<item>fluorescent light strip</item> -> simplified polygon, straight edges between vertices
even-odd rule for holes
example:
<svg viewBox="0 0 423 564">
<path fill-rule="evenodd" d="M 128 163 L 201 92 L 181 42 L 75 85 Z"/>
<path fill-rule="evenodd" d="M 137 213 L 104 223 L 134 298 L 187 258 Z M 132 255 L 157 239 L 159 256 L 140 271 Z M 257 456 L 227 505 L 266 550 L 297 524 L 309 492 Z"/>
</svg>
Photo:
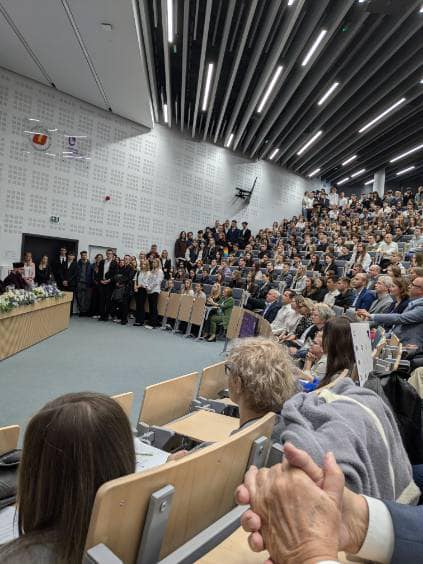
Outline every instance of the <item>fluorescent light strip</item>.
<svg viewBox="0 0 423 564">
<path fill-rule="evenodd" d="M 352 174 L 351 173 L 351 178 L 354 178 L 364 173 L 367 170 L 364 168 L 362 169 L 361 169 Z"/>
<path fill-rule="evenodd" d="M 168 39 L 169 43 L 172 43 L 173 41 L 173 0 L 167 0 L 167 13 L 168 33 Z"/>
<path fill-rule="evenodd" d="M 364 183 L 364 185 L 369 185 L 374 183 L 374 179 L 372 179 Z"/>
<path fill-rule="evenodd" d="M 357 155 L 353 155 L 343 162 L 342 161 L 342 166 L 345 166 L 357 158 Z"/>
<path fill-rule="evenodd" d="M 231 133 L 227 142 L 225 145 L 225 147 L 230 147 L 231 144 L 233 140 L 234 134 L 235 133 Z"/>
<path fill-rule="evenodd" d="M 163 111 L 164 119 L 165 123 L 168 123 L 168 108 L 167 104 L 163 104 Z"/>
<path fill-rule="evenodd" d="M 399 176 L 408 172 L 416 168 L 415 167 L 414 165 L 403 169 L 396 173 L 397 176 Z"/>
<path fill-rule="evenodd" d="M 295 0 L 288 0 L 288 4 L 286 5 L 291 6 L 294 4 Z"/>
<path fill-rule="evenodd" d="M 208 68 L 204 93 L 202 108 L 202 112 L 207 110 L 207 106 L 210 88 L 211 81 L 213 70 L 213 63 L 209 63 Z"/>
<path fill-rule="evenodd" d="M 302 66 L 306 66 L 312 56 L 316 50 L 323 39 L 327 32 L 328 31 L 323 29 L 315 41 L 304 59 L 302 63 Z"/>
<path fill-rule="evenodd" d="M 274 157 L 278 154 L 279 150 L 279 148 L 276 148 L 271 154 L 269 157 L 269 160 L 273 160 Z"/>
<path fill-rule="evenodd" d="M 323 96 L 318 102 L 318 105 L 321 106 L 325 101 L 339 85 L 340 84 L 339 82 L 335 82 L 327 91 Z"/>
<path fill-rule="evenodd" d="M 319 137 L 320 137 L 323 132 L 320 130 L 297 152 L 297 155 L 301 156 L 300 155 L 305 152 L 306 149 Z"/>
<path fill-rule="evenodd" d="M 361 133 L 365 131 L 370 127 L 379 121 L 385 116 L 395 109 L 397 107 L 403 103 L 406 99 L 407 98 L 403 97 L 392 105 L 379 115 L 371 121 L 361 128 L 358 132 Z"/>
<path fill-rule="evenodd" d="M 337 183 L 338 186 L 343 184 L 347 182 L 349 179 L 350 181 L 350 177 L 345 177 L 345 178 L 338 182 Z"/>
<path fill-rule="evenodd" d="M 423 5 L 422 5 L 419 11 L 419 13 L 423 13 Z"/>
<path fill-rule="evenodd" d="M 395 157 L 388 162 L 392 163 L 395 162 L 417 151 L 423 148 L 423 144 L 421 144 L 417 146 Z"/>
<path fill-rule="evenodd" d="M 266 90 L 264 95 L 257 109 L 257 111 L 259 114 L 262 110 L 272 91 L 283 69 L 282 65 L 278 66 L 274 75 L 267 89 Z"/>
<path fill-rule="evenodd" d="M 311 178 L 320 172 L 320 170 L 322 169 L 318 168 L 314 170 L 309 174 L 308 173 L 308 177 Z"/>
</svg>

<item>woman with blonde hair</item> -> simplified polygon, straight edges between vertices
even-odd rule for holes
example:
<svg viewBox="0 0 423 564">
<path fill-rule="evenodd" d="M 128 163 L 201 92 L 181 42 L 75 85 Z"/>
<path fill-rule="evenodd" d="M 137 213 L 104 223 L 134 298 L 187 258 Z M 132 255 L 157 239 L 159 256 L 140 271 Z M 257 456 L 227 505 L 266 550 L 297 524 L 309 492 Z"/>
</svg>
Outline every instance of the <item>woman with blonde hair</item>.
<svg viewBox="0 0 423 564">
<path fill-rule="evenodd" d="M 140 326 L 144 325 L 145 319 L 145 304 L 147 300 L 147 292 L 150 268 L 149 260 L 143 258 L 140 262 L 140 270 L 136 272 L 133 280 L 134 282 L 134 293 L 136 305 L 136 313 L 134 326 Z"/>
<path fill-rule="evenodd" d="M 164 275 L 161 266 L 160 259 L 155 258 L 151 263 L 151 271 L 149 272 L 148 279 L 147 293 L 150 313 L 150 325 L 146 325 L 147 328 L 156 328 L 159 324 L 157 307 L 159 295 L 161 291 L 161 284 L 164 278 Z"/>
<path fill-rule="evenodd" d="M 181 288 L 180 294 L 183 295 L 194 296 L 194 291 L 192 287 L 192 280 L 189 278 L 188 278 L 184 280 L 183 285 Z"/>
</svg>

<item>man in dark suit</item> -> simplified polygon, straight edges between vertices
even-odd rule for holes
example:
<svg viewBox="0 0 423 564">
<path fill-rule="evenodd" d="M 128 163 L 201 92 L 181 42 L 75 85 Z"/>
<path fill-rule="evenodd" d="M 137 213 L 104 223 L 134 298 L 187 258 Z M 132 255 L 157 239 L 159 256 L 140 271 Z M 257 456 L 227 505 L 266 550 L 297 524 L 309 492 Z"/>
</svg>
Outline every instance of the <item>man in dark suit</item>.
<svg viewBox="0 0 423 564">
<path fill-rule="evenodd" d="M 242 227 L 240 235 L 240 247 L 243 249 L 249 241 L 251 237 L 251 231 L 248 227 L 248 222 L 244 221 L 243 223 L 242 221 Z"/>
<path fill-rule="evenodd" d="M 355 297 L 355 292 L 350 287 L 350 280 L 345 277 L 338 279 L 337 286 L 340 293 L 336 296 L 334 305 L 345 308 L 344 310 L 352 307 Z"/>
<path fill-rule="evenodd" d="M 271 288 L 271 281 L 270 277 L 267 273 L 263 273 L 263 283 L 258 292 L 256 297 L 249 297 L 245 306 L 246 309 L 252 310 L 257 309 L 261 310 L 265 308 L 266 304 L 266 297 L 268 293 Z"/>
<path fill-rule="evenodd" d="M 114 287 L 114 278 L 118 272 L 118 266 L 114 258 L 114 254 L 112 249 L 107 249 L 106 254 L 106 258 L 101 261 L 99 265 L 99 290 L 100 294 L 99 298 L 100 306 L 100 321 L 108 321 L 110 313 L 111 299 Z"/>
<path fill-rule="evenodd" d="M 264 309 L 262 313 L 263 317 L 271 324 L 274 320 L 278 312 L 282 305 L 278 302 L 280 294 L 276 289 L 272 289 L 268 291 L 266 298 L 266 304 Z"/>
<path fill-rule="evenodd" d="M 67 257 L 67 261 L 64 268 L 62 270 L 62 282 L 64 291 L 72 292 L 72 300 L 71 305 L 70 314 L 73 315 L 73 307 L 76 291 L 78 280 L 78 267 L 75 254 L 73 251 L 69 251 Z"/>
<path fill-rule="evenodd" d="M 23 277 L 24 271 L 24 264 L 20 262 L 16 262 L 12 264 L 13 268 L 9 275 L 4 279 L 3 284 L 5 290 L 7 286 L 14 286 L 15 289 L 30 289 Z"/>
<path fill-rule="evenodd" d="M 367 289 L 367 275 L 364 273 L 357 273 L 352 280 L 351 283 L 356 292 L 356 294 L 352 306 L 355 310 L 362 309 L 368 310 L 371 305 L 376 298 L 375 294 Z"/>
<path fill-rule="evenodd" d="M 237 226 L 237 222 L 236 220 L 232 220 L 231 225 L 227 232 L 226 236 L 226 240 L 232 248 L 233 244 L 238 244 L 240 238 L 241 232 L 238 228 Z"/>
<path fill-rule="evenodd" d="M 52 266 L 53 275 L 59 289 L 64 290 L 63 281 L 63 274 L 66 267 L 67 259 L 67 250 L 65 247 L 61 247 L 59 251 L 59 256 L 53 261 Z"/>
<path fill-rule="evenodd" d="M 360 561 L 374 561 L 395 564 L 423 562 L 423 545 L 422 538 L 423 506 L 413 506 L 366 497 L 352 492 L 344 487 L 345 480 L 342 471 L 331 454 L 326 455 L 324 470 L 319 467 L 308 454 L 289 443 L 284 444 L 285 466 L 275 465 L 272 469 L 258 470 L 253 467 L 245 476 L 244 483 L 235 491 L 238 504 L 251 504 L 252 508 L 241 517 L 241 523 L 245 531 L 255 534 L 250 539 L 251 549 L 259 553 L 264 547 L 263 537 L 270 541 L 266 547 L 273 561 L 320 562 L 338 562 L 338 550 L 357 555 Z M 280 518 L 271 522 L 270 528 L 267 520 L 262 522 L 262 518 L 270 514 L 278 514 Z M 303 538 L 311 538 L 313 543 L 304 543 Z M 310 522 L 309 514 L 315 515 L 316 521 Z"/>
</svg>

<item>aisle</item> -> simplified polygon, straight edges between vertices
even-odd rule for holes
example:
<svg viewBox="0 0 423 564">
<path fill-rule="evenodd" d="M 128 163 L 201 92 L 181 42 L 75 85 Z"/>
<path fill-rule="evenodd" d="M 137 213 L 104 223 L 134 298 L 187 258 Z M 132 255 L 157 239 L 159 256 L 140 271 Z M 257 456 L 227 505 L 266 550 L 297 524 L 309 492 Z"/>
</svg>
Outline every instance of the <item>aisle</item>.
<svg viewBox="0 0 423 564">
<path fill-rule="evenodd" d="M 150 384 L 198 370 L 222 359 L 223 343 L 194 342 L 171 333 L 128 326 L 123 327 L 112 323 L 103 323 L 90 319 L 80 319 L 76 317 L 72 319 L 68 330 L 52 337 L 0 363 L 0 425 L 19 424 L 24 428 L 29 416 L 48 400 L 66 392 L 88 390 L 112 394 L 133 391 L 135 395 L 132 423 L 135 423 L 144 387 Z"/>
</svg>

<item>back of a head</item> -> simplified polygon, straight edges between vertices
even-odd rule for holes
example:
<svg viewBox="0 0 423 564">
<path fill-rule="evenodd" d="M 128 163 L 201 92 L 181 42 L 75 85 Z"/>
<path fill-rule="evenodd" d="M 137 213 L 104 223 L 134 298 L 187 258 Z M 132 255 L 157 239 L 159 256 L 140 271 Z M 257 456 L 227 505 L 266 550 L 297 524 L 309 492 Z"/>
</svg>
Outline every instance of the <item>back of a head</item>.
<svg viewBox="0 0 423 564">
<path fill-rule="evenodd" d="M 319 387 L 327 385 L 336 374 L 345 369 L 352 370 L 355 363 L 355 358 L 351 330 L 351 322 L 346 316 L 330 318 L 326 323 L 323 328 L 322 344 L 324 352 L 327 356 L 327 366 L 325 376 L 321 382 Z"/>
<path fill-rule="evenodd" d="M 243 398 L 250 409 L 263 414 L 270 412 L 279 413 L 285 401 L 299 391 L 295 376 L 297 369 L 292 360 L 287 349 L 271 339 L 259 337 L 241 339 L 236 342 L 230 351 L 227 361 L 230 371 L 230 376 L 239 379 L 241 384 L 241 391 Z"/>
<path fill-rule="evenodd" d="M 19 524 L 20 532 L 40 538 L 47 532 L 52 540 L 59 562 L 81 562 L 93 504 L 97 490 L 104 482 L 135 472 L 135 458 L 134 445 L 129 420 L 117 402 L 109 397 L 97 393 L 83 392 L 64 395 L 48 403 L 32 417 L 26 430 L 19 476 L 18 492 Z"/>
</svg>

